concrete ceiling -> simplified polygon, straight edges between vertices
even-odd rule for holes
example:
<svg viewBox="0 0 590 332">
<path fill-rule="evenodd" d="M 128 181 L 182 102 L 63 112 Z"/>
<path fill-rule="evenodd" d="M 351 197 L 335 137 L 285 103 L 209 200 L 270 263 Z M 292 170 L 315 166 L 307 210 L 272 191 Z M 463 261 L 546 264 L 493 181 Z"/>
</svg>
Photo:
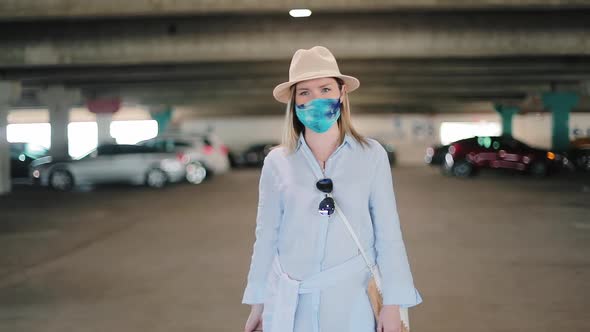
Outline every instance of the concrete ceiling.
<svg viewBox="0 0 590 332">
<path fill-rule="evenodd" d="M 361 81 L 361 88 L 350 97 L 357 112 L 439 112 L 489 110 L 491 103 L 520 104 L 530 96 L 549 91 L 569 90 L 579 91 L 584 82 L 590 81 L 590 4 L 585 1 L 519 1 L 517 6 L 510 1 L 432 1 L 349 1 L 345 11 L 332 0 L 314 4 L 317 8 L 311 18 L 295 20 L 286 15 L 287 1 L 245 8 L 250 1 L 216 1 L 206 2 L 182 1 L 149 1 L 162 7 L 159 15 L 151 5 L 139 10 L 137 6 L 145 1 L 129 1 L 117 14 L 101 1 L 83 8 L 78 1 L 3 1 L 0 10 L 0 79 L 23 81 L 24 94 L 19 106 L 28 107 L 38 105 L 37 92 L 53 83 L 81 89 L 85 97 L 120 96 L 130 103 L 192 106 L 198 114 L 274 114 L 283 106 L 272 99 L 271 92 L 274 85 L 287 80 L 290 57 L 296 49 L 309 47 L 319 44 L 328 46 L 338 58 L 342 72 L 357 76 Z M 192 6 L 181 14 L 167 11 Z M 27 8 L 32 21 L 19 11 Z M 46 6 L 46 16 L 37 9 Z M 585 103 L 577 111 L 588 110 Z"/>
<path fill-rule="evenodd" d="M 63 18 L 71 19 L 105 17 L 138 17 L 182 15 L 243 14 L 285 14 L 288 10 L 296 8 L 309 8 L 315 13 L 351 13 L 397 11 L 446 11 L 469 10 L 544 10 L 583 9 L 590 8 L 590 1 L 582 0 L 445 0 L 326 0 L 319 1 L 305 0 L 203 0 L 199 1 L 191 0 L 129 0 L 125 1 L 115 0 L 90 1 L 84 0 L 3 0 L 0 4 L 0 20 L 6 21 L 23 20 L 33 20 Z"/>
</svg>

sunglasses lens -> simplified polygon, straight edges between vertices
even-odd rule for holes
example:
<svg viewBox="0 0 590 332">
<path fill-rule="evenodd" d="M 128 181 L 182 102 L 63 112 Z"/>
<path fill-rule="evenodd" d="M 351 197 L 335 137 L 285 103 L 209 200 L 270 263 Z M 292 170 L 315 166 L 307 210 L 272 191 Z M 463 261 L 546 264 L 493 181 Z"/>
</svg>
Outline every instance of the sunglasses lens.
<svg viewBox="0 0 590 332">
<path fill-rule="evenodd" d="M 334 213 L 335 207 L 335 203 L 332 197 L 326 197 L 320 202 L 319 207 L 319 213 L 324 216 L 328 216 Z"/>
<path fill-rule="evenodd" d="M 317 189 L 325 193 L 331 193 L 333 190 L 333 184 L 331 179 L 327 178 L 326 178 L 318 181 L 316 184 Z"/>
</svg>

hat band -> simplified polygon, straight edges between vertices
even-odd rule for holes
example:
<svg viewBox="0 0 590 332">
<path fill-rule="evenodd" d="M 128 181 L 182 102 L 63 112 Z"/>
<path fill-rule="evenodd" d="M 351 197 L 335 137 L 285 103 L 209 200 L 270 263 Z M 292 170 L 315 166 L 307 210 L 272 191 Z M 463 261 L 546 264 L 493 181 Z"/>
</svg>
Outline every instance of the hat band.
<svg viewBox="0 0 590 332">
<path fill-rule="evenodd" d="M 321 70 L 323 71 L 318 71 L 304 74 L 293 78 L 290 78 L 290 83 L 292 82 L 296 82 L 305 80 L 314 77 L 318 76 L 335 77 L 342 76 L 342 75 L 339 71 L 329 70 Z"/>
</svg>

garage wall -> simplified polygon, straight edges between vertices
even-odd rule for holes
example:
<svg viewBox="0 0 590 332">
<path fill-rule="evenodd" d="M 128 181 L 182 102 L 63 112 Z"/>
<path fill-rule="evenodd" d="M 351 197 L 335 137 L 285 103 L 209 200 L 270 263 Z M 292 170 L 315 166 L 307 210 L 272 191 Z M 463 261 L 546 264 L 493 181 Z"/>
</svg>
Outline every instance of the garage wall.
<svg viewBox="0 0 590 332">
<path fill-rule="evenodd" d="M 36 109 L 21 109 L 11 110 L 8 115 L 8 124 L 25 123 L 49 123 L 49 109 L 41 108 Z M 146 109 L 139 107 L 122 107 L 118 112 L 113 115 L 113 121 L 144 120 L 151 120 L 151 117 L 149 113 Z M 71 108 L 69 116 L 70 122 L 89 122 L 96 121 L 96 115 L 85 108 L 81 107 Z"/>
<path fill-rule="evenodd" d="M 354 121 L 357 128 L 362 134 L 379 139 L 394 146 L 396 150 L 400 164 L 411 165 L 422 164 L 425 150 L 430 145 L 440 143 L 440 127 L 443 122 L 472 122 L 495 123 L 500 124 L 500 117 L 494 113 L 482 114 L 449 114 L 427 115 L 400 114 L 390 115 L 359 115 L 354 117 Z M 251 144 L 264 141 L 280 141 L 283 124 L 283 116 L 206 118 L 185 120 L 180 123 L 180 130 L 186 132 L 197 132 L 205 130 L 210 127 L 218 134 L 233 151 L 241 151 Z M 515 116 L 513 127 L 514 136 L 533 146 L 551 148 L 551 113 L 541 113 Z M 590 135 L 590 114 L 582 113 L 573 113 L 570 118 L 571 138 L 577 136 Z"/>
<path fill-rule="evenodd" d="M 440 143 L 440 127 L 443 122 L 500 123 L 500 117 L 495 113 L 465 113 L 426 115 L 404 114 L 374 115 L 357 115 L 353 117 L 356 127 L 362 134 L 379 139 L 394 146 L 397 152 L 399 163 L 412 165 L 422 164 L 425 150 L 428 146 Z M 233 151 L 239 152 L 251 144 L 259 142 L 280 142 L 284 116 L 280 114 L 276 116 L 244 117 L 213 117 L 199 118 L 184 116 L 176 125 L 181 132 L 199 132 L 211 127 Z M 524 115 L 518 115 L 514 117 L 513 135 L 531 145 L 546 148 L 551 147 L 551 113 L 531 113 Z M 10 112 L 8 119 L 9 123 L 31 123 L 48 122 L 48 111 L 38 110 L 22 110 Z M 570 119 L 570 137 L 590 136 L 590 113 L 572 113 Z M 149 112 L 140 108 L 125 108 L 114 115 L 114 120 L 143 120 L 150 119 Z M 72 110 L 70 118 L 71 122 L 86 121 L 94 121 L 95 116 L 86 110 L 78 108 Z"/>
</svg>

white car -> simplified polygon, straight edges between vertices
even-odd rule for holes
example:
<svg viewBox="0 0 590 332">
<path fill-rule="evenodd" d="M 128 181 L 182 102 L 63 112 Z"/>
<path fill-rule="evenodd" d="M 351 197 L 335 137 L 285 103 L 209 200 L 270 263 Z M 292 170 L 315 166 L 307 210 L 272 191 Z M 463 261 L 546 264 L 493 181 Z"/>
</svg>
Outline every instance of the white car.
<svg viewBox="0 0 590 332">
<path fill-rule="evenodd" d="M 51 187 L 56 190 L 67 191 L 77 186 L 110 183 L 127 183 L 137 185 L 145 184 L 150 187 L 159 188 L 171 183 L 183 181 L 186 177 L 187 171 L 184 163 L 173 153 L 164 153 L 144 146 L 107 144 L 101 146 L 82 157 L 74 160 L 60 161 L 55 161 L 48 157 L 44 157 L 31 162 L 30 175 L 34 184 Z"/>
<path fill-rule="evenodd" d="M 193 164 L 196 165 L 203 165 L 207 172 L 206 176 L 223 174 L 230 170 L 229 150 L 223 143 L 220 138 L 212 133 L 200 134 L 182 134 L 164 134 L 151 139 L 140 142 L 138 144 L 150 147 L 155 148 L 161 151 L 177 153 L 178 157 L 182 159 L 189 167 Z"/>
</svg>

